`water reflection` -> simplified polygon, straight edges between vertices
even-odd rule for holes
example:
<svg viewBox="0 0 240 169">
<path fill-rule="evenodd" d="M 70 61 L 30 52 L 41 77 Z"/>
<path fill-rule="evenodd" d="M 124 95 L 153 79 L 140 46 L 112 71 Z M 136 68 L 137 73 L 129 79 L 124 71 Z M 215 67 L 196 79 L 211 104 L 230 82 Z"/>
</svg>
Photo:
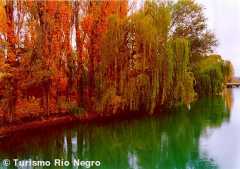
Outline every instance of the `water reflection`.
<svg viewBox="0 0 240 169">
<path fill-rule="evenodd" d="M 224 88 L 223 95 L 225 102 L 226 107 L 228 110 L 230 112 L 232 108 L 233 104 L 233 93 L 232 89 L 226 88 L 225 90 Z"/>
<path fill-rule="evenodd" d="M 223 143 L 225 137 L 221 138 L 217 136 L 211 141 L 211 136 L 213 136 L 211 129 L 221 130 L 223 124 L 231 122 L 230 114 L 229 100 L 227 103 L 222 96 L 210 99 L 202 99 L 191 105 L 191 110 L 189 111 L 182 107 L 177 108 L 166 116 L 146 117 L 140 119 L 117 122 L 113 122 L 109 124 L 82 125 L 78 126 L 60 127 L 44 130 L 36 131 L 29 134 L 22 133 L 7 139 L 0 141 L 0 159 L 11 158 L 40 160 L 50 160 L 57 158 L 71 160 L 80 158 L 82 160 L 101 160 L 101 167 L 93 167 L 91 168 L 112 169 L 189 169 L 214 169 L 219 167 L 219 163 L 218 158 L 209 152 L 213 151 L 217 148 L 220 152 L 222 147 L 210 147 L 213 141 L 214 146 L 216 139 Z M 46 168 L 65 168 L 51 166 Z M 227 132 L 231 135 L 230 131 L 225 131 L 226 136 L 228 136 Z M 74 166 L 70 166 L 67 168 L 74 168 Z M 14 168 L 12 165 L 8 168 Z M 222 146 L 219 142 L 219 146 Z"/>
<path fill-rule="evenodd" d="M 204 134 L 200 140 L 201 153 L 206 157 L 208 158 L 212 158 L 218 165 L 220 169 L 239 169 L 240 167 L 240 137 L 239 133 L 240 127 L 240 99 L 239 101 L 240 95 L 240 90 L 238 89 L 233 89 L 233 97 L 234 99 L 231 112 L 231 116 L 229 122 L 230 123 L 223 123 L 220 128 L 215 129 L 213 128 L 208 129 L 205 134 Z"/>
</svg>

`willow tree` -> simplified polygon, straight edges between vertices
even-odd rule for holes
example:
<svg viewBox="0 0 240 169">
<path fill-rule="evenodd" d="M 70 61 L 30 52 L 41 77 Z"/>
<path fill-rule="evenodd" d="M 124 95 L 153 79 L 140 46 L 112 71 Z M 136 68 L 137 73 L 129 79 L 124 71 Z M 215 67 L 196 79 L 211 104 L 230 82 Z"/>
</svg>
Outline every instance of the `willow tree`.
<svg viewBox="0 0 240 169">
<path fill-rule="evenodd" d="M 157 3 L 147 1 L 142 9 L 138 11 L 124 20 L 119 19 L 116 17 L 111 17 L 110 20 L 108 30 L 105 35 L 104 42 L 102 46 L 102 56 L 103 60 L 102 65 L 104 84 L 102 102 L 99 102 L 103 109 L 105 101 L 106 102 L 116 101 L 114 98 L 117 96 L 117 104 L 121 103 L 121 107 L 131 111 L 146 111 L 153 113 L 157 106 L 161 106 L 169 104 L 183 103 L 188 104 L 192 101 L 194 96 L 193 85 L 194 79 L 189 69 L 190 46 L 187 40 L 181 39 L 177 39 L 169 40 L 170 13 L 170 9 L 168 5 L 164 3 Z M 172 83 L 177 80 L 177 85 Z M 172 90 L 176 93 L 171 93 Z"/>
<path fill-rule="evenodd" d="M 222 68 L 224 76 L 224 82 L 226 83 L 227 82 L 231 82 L 233 78 L 234 74 L 234 69 L 232 63 L 229 61 L 225 60 L 222 66 Z"/>
<path fill-rule="evenodd" d="M 128 72 L 129 76 L 129 80 L 127 81 L 124 94 L 128 102 L 129 109 L 132 110 L 146 109 L 150 109 L 151 105 L 151 101 L 156 98 L 151 98 L 153 91 L 152 92 L 153 87 L 152 85 L 155 85 L 156 93 L 158 89 L 158 84 L 154 82 L 151 84 L 151 78 L 155 72 L 154 68 L 160 63 L 156 62 L 157 46 L 157 38 L 158 36 L 156 27 L 154 25 L 154 21 L 152 17 L 148 16 L 144 10 L 142 10 L 130 17 L 130 36 L 131 38 L 129 42 L 130 55 L 129 64 L 129 70 Z"/>
<path fill-rule="evenodd" d="M 169 90 L 171 90 L 172 76 L 173 66 L 172 59 L 172 55 L 169 55 L 168 42 L 168 37 L 170 29 L 171 16 L 169 4 L 165 3 L 159 3 L 147 1 L 144 6 L 143 10 L 145 17 L 151 19 L 151 24 L 152 28 L 146 28 L 146 33 L 150 30 L 155 30 L 151 33 L 153 38 L 151 43 L 148 42 L 150 52 L 146 53 L 150 56 L 151 64 L 151 73 L 150 77 L 151 81 L 150 80 L 151 86 L 151 97 L 150 102 L 151 106 L 150 106 L 149 110 L 152 114 L 154 111 L 156 106 L 164 105 L 168 102 L 167 98 Z M 149 39 L 147 35 L 144 39 Z"/>
<path fill-rule="evenodd" d="M 223 91 L 224 87 L 224 83 L 231 79 L 233 75 L 232 65 L 227 61 L 225 61 L 218 55 L 209 55 L 202 59 L 196 66 L 194 70 L 196 81 L 195 89 L 199 96 L 209 96 L 216 95 L 220 94 Z"/>
<path fill-rule="evenodd" d="M 98 78 L 98 87 L 100 96 L 99 108 L 104 109 L 104 107 L 108 106 L 112 104 L 112 106 L 118 106 L 113 103 L 116 98 L 120 101 L 122 98 L 123 91 L 125 82 L 127 78 L 129 52 L 127 45 L 127 41 L 128 31 L 126 21 L 128 20 L 125 18 L 120 18 L 118 14 L 110 16 L 108 22 L 108 27 L 106 32 L 104 35 L 103 42 L 101 46 L 101 63 L 99 67 Z"/>
<path fill-rule="evenodd" d="M 221 93 L 225 82 L 230 81 L 233 73 L 231 64 L 217 56 L 206 56 L 206 53 L 211 52 L 216 42 L 212 33 L 208 31 L 205 18 L 203 14 L 203 8 L 192 0 L 179 0 L 175 4 L 163 1 L 145 1 L 144 5 L 138 10 L 128 11 L 128 1 L 43 1 L 0 1 L 0 89 L 1 101 L 5 106 L 5 110 L 11 118 L 17 106 L 23 107 L 30 102 L 30 95 L 36 97 L 38 109 L 42 112 L 58 111 L 63 101 L 67 112 L 69 107 L 75 109 L 75 106 L 83 107 L 88 111 L 110 112 L 125 111 L 142 111 L 151 113 L 164 107 L 179 104 L 188 104 L 196 97 L 193 88 L 200 95 L 209 95 Z M 66 100 L 64 102 L 61 96 L 65 96 Z"/>
<path fill-rule="evenodd" d="M 100 51 L 103 38 L 104 35 L 107 30 L 108 21 L 108 17 L 114 14 L 117 14 L 122 17 L 122 16 L 126 16 L 127 12 L 126 8 L 128 4 L 127 1 L 90 1 L 88 7 L 87 13 L 82 22 L 83 31 L 85 32 L 87 37 L 88 37 L 88 43 L 86 44 L 88 53 L 88 79 L 89 83 L 88 85 L 89 89 L 88 91 L 91 102 L 92 104 L 97 94 L 98 96 L 97 90 L 95 90 L 96 84 L 96 72 L 98 72 L 98 66 L 101 61 L 101 56 Z M 91 109 L 92 105 L 88 107 Z"/>
<path fill-rule="evenodd" d="M 172 5 L 171 16 L 171 36 L 175 37 L 184 38 L 188 38 L 191 44 L 191 52 L 190 61 L 193 65 L 194 64 L 199 61 L 203 55 L 213 52 L 213 48 L 217 45 L 217 41 L 215 36 L 214 33 L 209 30 L 207 26 L 207 20 L 204 14 L 204 8 L 194 0 L 180 0 L 178 1 Z"/>
<path fill-rule="evenodd" d="M 188 40 L 180 38 L 176 38 L 178 39 L 174 39 L 169 42 L 169 50 L 171 50 L 173 66 L 173 76 L 174 85 L 173 83 L 171 89 L 170 101 L 174 104 L 188 104 L 192 102 L 195 96 L 194 85 L 194 78 L 193 74 L 190 70 L 189 64 L 190 52 L 190 46 Z"/>
<path fill-rule="evenodd" d="M 104 75 L 108 75 L 109 79 L 107 82 L 112 87 L 108 89 L 114 90 L 113 94 L 120 96 L 125 108 L 135 111 L 140 110 L 144 110 L 152 112 L 154 111 L 157 104 L 163 103 L 167 95 L 166 92 L 170 86 L 170 81 L 171 75 L 168 75 L 171 71 L 170 61 L 167 54 L 167 49 L 166 45 L 167 43 L 168 29 L 170 21 L 170 17 L 169 8 L 164 4 L 158 4 L 154 2 L 146 2 L 144 8 L 130 16 L 123 22 L 113 17 L 111 19 L 110 25 L 103 44 L 103 53 L 104 62 L 103 66 L 106 71 Z M 113 49 L 110 52 L 109 49 Z"/>
</svg>

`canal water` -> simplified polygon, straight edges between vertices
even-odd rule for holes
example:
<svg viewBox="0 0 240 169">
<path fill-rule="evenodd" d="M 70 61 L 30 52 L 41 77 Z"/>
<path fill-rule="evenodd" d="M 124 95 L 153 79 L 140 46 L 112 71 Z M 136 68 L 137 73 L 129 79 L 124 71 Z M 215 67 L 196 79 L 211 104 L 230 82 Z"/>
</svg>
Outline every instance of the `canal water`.
<svg viewBox="0 0 240 169">
<path fill-rule="evenodd" d="M 69 166 L 58 166 L 52 165 L 49 167 L 29 167 L 14 166 L 13 159 L 26 160 L 50 161 L 52 162 L 56 159 L 71 161 L 79 159 L 85 161 L 99 161 L 101 166 L 92 165 L 91 168 L 106 169 L 240 169 L 240 89 L 233 89 L 227 91 L 224 97 L 205 98 L 197 101 L 192 104 L 190 110 L 182 107 L 178 107 L 165 115 L 150 116 L 129 120 L 116 121 L 98 124 L 60 126 L 53 128 L 39 130 L 26 133 L 20 133 L 5 139 L 0 139 L 0 168 L 29 168 L 86 168 L 90 166 L 78 166 L 70 164 Z M 4 159 L 10 159 L 10 165 L 6 166 Z"/>
</svg>

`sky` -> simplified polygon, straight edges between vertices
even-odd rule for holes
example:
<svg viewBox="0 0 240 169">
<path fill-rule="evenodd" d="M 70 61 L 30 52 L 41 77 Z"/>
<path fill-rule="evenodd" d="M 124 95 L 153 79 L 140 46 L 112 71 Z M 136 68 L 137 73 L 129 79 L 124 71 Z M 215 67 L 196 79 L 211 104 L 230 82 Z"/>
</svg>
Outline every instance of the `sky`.
<svg viewBox="0 0 240 169">
<path fill-rule="evenodd" d="M 205 15 L 208 19 L 208 23 L 209 27 L 215 34 L 219 44 L 217 48 L 215 49 L 216 53 L 220 54 L 223 58 L 231 61 L 234 67 L 235 75 L 236 76 L 240 76 L 240 0 L 195 0 L 199 3 L 202 4 L 205 9 L 204 11 Z"/>
</svg>

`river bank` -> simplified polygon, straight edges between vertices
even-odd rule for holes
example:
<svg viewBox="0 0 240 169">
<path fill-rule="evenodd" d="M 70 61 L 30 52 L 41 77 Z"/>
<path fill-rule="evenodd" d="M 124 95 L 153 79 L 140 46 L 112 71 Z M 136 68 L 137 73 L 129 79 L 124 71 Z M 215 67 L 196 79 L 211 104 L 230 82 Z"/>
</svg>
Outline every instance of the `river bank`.
<svg viewBox="0 0 240 169">
<path fill-rule="evenodd" d="M 25 122 L 17 124 L 10 124 L 4 125 L 0 127 L 0 139 L 4 137 L 6 137 L 12 134 L 23 131 L 29 130 L 33 130 L 35 129 L 48 127 L 57 125 L 69 123 L 77 120 L 73 116 L 67 115 L 62 115 L 64 116 L 56 117 L 51 117 L 44 119 L 35 120 L 27 122 Z"/>
<path fill-rule="evenodd" d="M 78 122 L 84 123 L 92 121 L 96 121 L 100 119 L 104 120 L 105 119 L 110 117 L 108 116 L 103 116 L 97 113 L 86 113 L 82 115 L 75 115 L 68 113 L 63 113 L 59 114 L 54 114 L 47 117 L 41 119 L 37 119 L 31 120 L 25 122 L 11 123 L 3 125 L 0 128 L 0 138 L 8 136 L 15 133 L 24 131 L 29 130 L 35 130 L 39 128 L 44 128 L 61 125 Z"/>
<path fill-rule="evenodd" d="M 140 117 L 149 115 L 148 113 L 144 112 L 135 112 L 121 111 L 123 112 L 115 113 L 102 113 L 102 114 L 95 112 L 83 112 L 80 114 L 69 113 L 65 112 L 57 113 L 53 113 L 47 116 L 38 116 L 34 117 L 29 114 L 23 118 L 18 117 L 15 121 L 11 123 L 1 124 L 0 127 L 0 139 L 3 138 L 8 137 L 14 134 L 16 134 L 27 131 L 37 131 L 40 129 L 48 129 L 48 128 L 62 125 L 75 124 L 94 123 L 103 122 L 116 121 L 124 119 L 135 119 L 140 118 Z M 155 115 L 159 115 L 163 116 L 172 112 L 174 112 L 175 108 L 174 107 L 170 108 L 164 107 L 158 107 L 158 111 L 153 114 Z"/>
<path fill-rule="evenodd" d="M 92 113 L 86 113 L 79 115 L 68 113 L 53 114 L 47 117 L 32 120 L 17 122 L 19 123 L 10 123 L 0 126 L 0 139 L 6 137 L 11 136 L 11 135 L 16 133 L 21 132 L 32 130 L 37 130 L 43 128 L 47 128 L 55 126 L 64 125 L 75 123 L 83 123 L 81 124 L 87 123 L 91 123 L 104 122 L 112 120 L 120 120 L 124 118 L 130 118 L 139 117 L 139 113 L 136 113 L 132 112 L 131 114 L 127 113 L 106 114 Z"/>
<path fill-rule="evenodd" d="M 239 123 L 239 107 L 240 89 L 234 89 L 233 96 L 228 107 L 227 100 L 232 97 L 216 97 L 199 99 L 192 103 L 190 110 L 181 106 L 164 112 L 156 112 L 151 116 L 146 113 L 140 116 L 140 112 L 136 112 L 134 117 L 125 116 L 121 119 L 116 117 L 112 120 L 109 119 L 104 122 L 97 122 L 93 121 L 84 123 L 78 121 L 76 122 L 60 123 L 56 126 L 45 128 L 38 128 L 24 132 L 17 132 L 0 140 L 0 167 L 2 163 L 1 159 L 13 159 L 26 160 L 30 159 L 35 160 L 47 160 L 51 161 L 58 158 L 68 161 L 78 158 L 84 160 L 100 160 L 102 164 L 100 169 L 111 168 L 116 168 L 127 169 L 137 165 L 137 168 L 174 168 L 178 169 L 185 168 L 198 168 L 221 169 L 238 168 L 228 164 L 237 164 L 236 153 L 237 153 L 236 144 L 232 144 L 236 139 Z M 97 121 L 102 121 L 102 117 L 97 117 Z M 74 166 L 69 166 L 68 169 L 74 169 Z M 139 163 L 132 162 L 137 160 Z M 234 98 L 235 102 L 231 102 Z M 7 168 L 15 168 L 11 166 Z M 51 168 L 59 168 L 54 166 Z M 127 114 L 134 114 L 129 112 Z M 225 147 L 228 149 L 221 149 Z"/>
</svg>

